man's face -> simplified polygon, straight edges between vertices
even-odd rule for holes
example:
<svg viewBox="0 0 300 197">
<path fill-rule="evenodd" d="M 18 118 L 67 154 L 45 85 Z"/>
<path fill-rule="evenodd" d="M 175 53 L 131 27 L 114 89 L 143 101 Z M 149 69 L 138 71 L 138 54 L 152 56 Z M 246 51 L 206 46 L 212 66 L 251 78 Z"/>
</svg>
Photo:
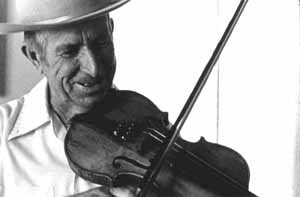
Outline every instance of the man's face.
<svg viewBox="0 0 300 197">
<path fill-rule="evenodd" d="M 85 23 L 84 25 L 73 26 L 57 30 L 50 30 L 46 40 L 45 57 L 42 66 L 42 71 L 48 80 L 50 88 L 51 105 L 58 105 L 68 110 L 72 109 L 76 113 L 84 113 L 91 109 L 98 102 L 102 99 L 109 88 L 111 87 L 116 65 L 111 30 L 108 25 L 107 18 L 103 18 Z"/>
</svg>

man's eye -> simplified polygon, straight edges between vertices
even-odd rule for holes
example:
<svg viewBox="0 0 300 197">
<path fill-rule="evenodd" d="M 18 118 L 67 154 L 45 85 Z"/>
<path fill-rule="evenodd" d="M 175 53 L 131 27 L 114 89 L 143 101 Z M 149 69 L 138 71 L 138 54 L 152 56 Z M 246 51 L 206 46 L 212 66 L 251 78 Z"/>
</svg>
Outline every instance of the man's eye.
<svg viewBox="0 0 300 197">
<path fill-rule="evenodd" d="M 75 56 L 78 52 L 78 47 L 70 47 L 67 49 L 63 50 L 60 54 L 60 56 L 64 57 L 65 58 L 70 58 Z"/>
</svg>

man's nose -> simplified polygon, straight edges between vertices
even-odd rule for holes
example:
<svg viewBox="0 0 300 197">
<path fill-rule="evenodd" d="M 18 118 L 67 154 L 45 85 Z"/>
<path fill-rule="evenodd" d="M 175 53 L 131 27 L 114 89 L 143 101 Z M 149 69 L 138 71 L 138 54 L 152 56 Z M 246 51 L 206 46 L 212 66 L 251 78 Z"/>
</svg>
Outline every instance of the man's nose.
<svg viewBox="0 0 300 197">
<path fill-rule="evenodd" d="M 86 73 L 93 77 L 97 77 L 100 73 L 99 69 L 99 65 L 97 63 L 95 56 L 91 50 L 87 47 L 84 47 L 82 51 L 81 58 L 81 70 Z"/>
</svg>

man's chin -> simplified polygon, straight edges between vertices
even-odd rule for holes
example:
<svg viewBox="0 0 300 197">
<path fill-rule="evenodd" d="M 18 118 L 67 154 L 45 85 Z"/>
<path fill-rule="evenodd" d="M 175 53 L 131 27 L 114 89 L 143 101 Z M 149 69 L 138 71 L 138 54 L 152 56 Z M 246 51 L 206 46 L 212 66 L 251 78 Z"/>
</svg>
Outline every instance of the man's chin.
<svg viewBox="0 0 300 197">
<path fill-rule="evenodd" d="M 99 96 L 87 97 L 83 99 L 78 100 L 76 103 L 77 108 L 76 106 L 78 112 L 82 113 L 86 113 L 95 108 L 95 106 L 101 102 L 103 98 L 103 96 L 101 96 L 97 95 Z"/>
</svg>

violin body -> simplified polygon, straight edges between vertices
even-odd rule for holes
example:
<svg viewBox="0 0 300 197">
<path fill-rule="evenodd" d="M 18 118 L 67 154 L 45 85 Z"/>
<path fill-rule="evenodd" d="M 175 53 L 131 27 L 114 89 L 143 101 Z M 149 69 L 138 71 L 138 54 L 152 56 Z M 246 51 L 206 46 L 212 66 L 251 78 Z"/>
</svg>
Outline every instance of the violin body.
<svg viewBox="0 0 300 197">
<path fill-rule="evenodd" d="M 146 172 L 149 168 L 155 157 L 164 146 L 164 142 L 170 134 L 168 117 L 166 113 L 161 111 L 147 98 L 135 92 L 129 91 L 122 91 L 111 89 L 103 101 L 97 107 L 87 114 L 80 115 L 74 118 L 65 139 L 65 152 L 72 170 L 77 174 L 87 180 L 101 185 L 112 186 L 129 186 L 138 187 Z M 242 156 L 235 151 L 227 147 L 218 144 L 207 142 L 203 137 L 196 143 L 191 143 L 178 138 L 173 148 L 167 157 L 166 161 L 152 185 L 151 192 L 150 190 L 146 197 L 159 196 L 190 197 L 216 197 L 220 196 L 229 197 L 249 197 L 256 196 L 247 190 L 250 176 L 248 165 Z"/>
</svg>

